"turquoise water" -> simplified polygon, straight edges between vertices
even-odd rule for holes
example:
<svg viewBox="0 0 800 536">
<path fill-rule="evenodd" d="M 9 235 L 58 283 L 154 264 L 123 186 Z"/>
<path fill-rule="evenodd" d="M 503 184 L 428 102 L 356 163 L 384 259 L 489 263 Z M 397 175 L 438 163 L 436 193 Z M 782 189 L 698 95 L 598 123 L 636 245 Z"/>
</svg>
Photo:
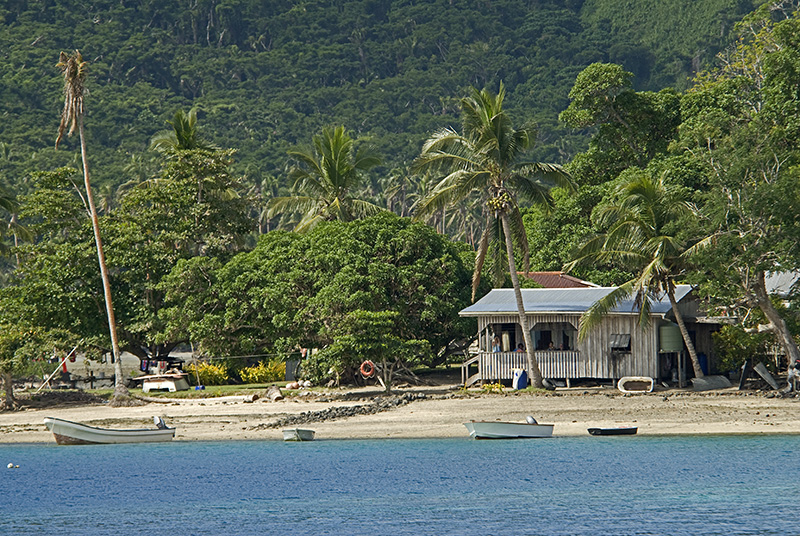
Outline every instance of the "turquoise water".
<svg viewBox="0 0 800 536">
<path fill-rule="evenodd" d="M 5 535 L 234 535 L 279 534 L 306 535 L 597 535 L 800 535 L 800 436 L 628 437 L 587 437 L 478 442 L 471 439 L 284 442 L 174 442 L 165 444 L 100 446 L 0 445 L 0 534 Z M 17 469 L 5 469 L 8 462 L 21 466 Z"/>
</svg>

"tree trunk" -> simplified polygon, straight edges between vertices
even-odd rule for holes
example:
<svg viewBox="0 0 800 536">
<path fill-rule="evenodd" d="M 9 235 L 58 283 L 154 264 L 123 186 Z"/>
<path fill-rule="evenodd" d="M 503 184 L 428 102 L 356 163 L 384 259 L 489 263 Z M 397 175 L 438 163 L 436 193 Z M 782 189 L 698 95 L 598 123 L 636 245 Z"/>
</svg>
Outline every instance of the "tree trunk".
<svg viewBox="0 0 800 536">
<path fill-rule="evenodd" d="M 674 295 L 674 287 L 669 283 L 667 292 L 673 312 L 674 314 L 685 344 L 689 352 L 694 372 L 696 378 L 702 378 L 704 374 L 700 365 L 694 345 L 691 340 L 682 316 L 678 308 L 678 304 Z"/>
<path fill-rule="evenodd" d="M 794 339 L 785 322 L 773 305 L 766 288 L 765 278 L 765 274 L 762 270 L 757 276 L 755 282 L 751 287 L 753 298 L 759 308 L 770 322 L 771 329 L 780 342 L 786 354 L 788 362 L 787 367 L 795 363 L 800 357 L 800 351 Z"/>
<path fill-rule="evenodd" d="M 385 356 L 382 360 L 382 367 L 381 374 L 383 377 L 383 382 L 386 394 L 390 394 L 392 386 L 392 370 Z"/>
<path fill-rule="evenodd" d="M 536 388 L 543 388 L 543 382 L 542 375 L 534 354 L 534 349 L 530 332 L 528 328 L 527 316 L 524 307 L 520 284 L 515 265 L 512 236 L 508 216 L 506 212 L 501 212 L 500 216 L 504 231 L 510 275 L 517 305 L 520 326 L 522 331 L 526 350 L 529 373 L 531 381 L 531 385 Z"/>
<path fill-rule="evenodd" d="M 78 123 L 82 162 L 87 200 L 90 212 L 104 292 L 109 329 L 112 346 L 112 351 L 115 367 L 115 382 L 114 399 L 126 398 L 130 395 L 124 383 L 123 373 L 111 293 L 110 281 L 103 248 L 99 225 L 99 220 L 93 197 L 88 166 L 88 159 L 83 124 L 83 117 L 79 114 Z"/>
<path fill-rule="evenodd" d="M 4 396 L 3 397 L 3 405 L 1 406 L 8 410 L 14 409 L 15 405 L 15 401 L 13 391 L 13 380 L 11 372 L 3 372 L 0 375 L 0 379 L 2 379 Z"/>
</svg>

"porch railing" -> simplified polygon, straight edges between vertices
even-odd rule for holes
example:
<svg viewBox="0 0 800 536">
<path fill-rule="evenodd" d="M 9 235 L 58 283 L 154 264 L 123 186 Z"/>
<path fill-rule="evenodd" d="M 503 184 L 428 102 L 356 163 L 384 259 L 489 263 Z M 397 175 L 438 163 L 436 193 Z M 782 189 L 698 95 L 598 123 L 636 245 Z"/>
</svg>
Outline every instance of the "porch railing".
<svg viewBox="0 0 800 536">
<path fill-rule="evenodd" d="M 530 373 L 528 369 L 527 356 L 526 352 L 479 352 L 478 354 L 467 360 L 462 365 L 462 381 L 468 386 L 479 381 L 500 381 L 513 379 L 513 369 L 525 369 L 530 377 Z M 537 362 L 544 378 L 559 379 L 579 378 L 583 376 L 581 368 L 580 352 L 576 350 L 546 350 L 534 352 Z M 478 370 L 476 374 L 469 376 L 467 367 L 477 362 Z"/>
</svg>

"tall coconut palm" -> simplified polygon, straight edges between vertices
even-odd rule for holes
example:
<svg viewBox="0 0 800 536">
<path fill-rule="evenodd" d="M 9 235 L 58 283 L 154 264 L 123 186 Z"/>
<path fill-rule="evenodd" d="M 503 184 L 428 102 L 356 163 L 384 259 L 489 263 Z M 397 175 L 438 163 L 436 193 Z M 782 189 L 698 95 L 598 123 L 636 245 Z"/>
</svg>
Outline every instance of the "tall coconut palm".
<svg viewBox="0 0 800 536">
<path fill-rule="evenodd" d="M 420 219 L 474 195 L 483 199 L 485 225 L 478 247 L 473 278 L 473 301 L 477 290 L 483 266 L 488 255 L 493 263 L 495 277 L 504 276 L 505 270 L 499 271 L 505 259 L 515 293 L 520 324 L 525 343 L 532 384 L 536 387 L 543 387 L 542 375 L 538 365 L 523 303 L 514 254 L 515 245 L 522 254 L 525 270 L 529 270 L 528 242 L 518 205 L 520 199 L 548 206 L 553 203 L 548 190 L 553 186 L 576 188 L 569 175 L 558 165 L 528 161 L 523 156 L 535 141 L 536 130 L 533 125 L 524 125 L 518 129 L 514 128 L 510 117 L 503 108 L 505 90 L 501 82 L 498 94 L 494 95 L 487 90 L 471 89 L 471 95 L 461 100 L 462 116 L 462 129 L 460 133 L 450 128 L 439 130 L 425 142 L 421 154 L 412 165 L 412 171 L 442 172 L 446 174 L 417 206 L 414 217 Z"/>
<path fill-rule="evenodd" d="M 600 210 L 600 224 L 609 231 L 587 241 L 581 248 L 573 261 L 564 267 L 567 272 L 579 264 L 596 263 L 615 263 L 635 273 L 634 277 L 591 306 L 583 315 L 579 332 L 581 338 L 600 322 L 605 315 L 622 301 L 633 296 L 639 308 L 639 323 L 642 328 L 649 326 L 652 300 L 667 294 L 677 323 L 691 358 L 695 376 L 699 378 L 704 375 L 675 297 L 675 279 L 685 273 L 690 255 L 708 244 L 710 239 L 699 240 L 689 247 L 689 242 L 681 234 L 681 221 L 695 214 L 695 209 L 686 199 L 685 190 L 666 183 L 663 177 L 655 179 L 645 172 L 638 172 L 619 185 L 610 204 Z"/>
<path fill-rule="evenodd" d="M 88 158 L 83 123 L 85 83 L 87 63 L 83 61 L 82 55 L 76 50 L 73 56 L 62 52 L 57 67 L 63 72 L 65 101 L 55 145 L 57 149 L 66 131 L 70 136 L 77 128 L 80 141 L 82 165 L 85 185 L 86 203 L 91 217 L 106 305 L 106 309 L 115 367 L 115 379 L 114 404 L 129 396 L 124 380 L 112 299 L 109 274 L 105 258 L 99 225 L 98 215 L 93 196 L 88 165 Z"/>
<path fill-rule="evenodd" d="M 324 128 L 321 134 L 313 136 L 313 149 L 296 149 L 288 152 L 299 163 L 292 171 L 290 176 L 294 178 L 293 195 L 273 198 L 267 204 L 268 211 L 267 216 L 271 218 L 278 214 L 298 212 L 304 216 L 294 229 L 303 233 L 322 221 L 329 220 L 351 221 L 383 211 L 381 207 L 354 197 L 365 172 L 379 164 L 381 160 L 367 147 L 361 146 L 356 150 L 354 141 L 345 131 L 344 126 L 333 129 Z"/>
</svg>

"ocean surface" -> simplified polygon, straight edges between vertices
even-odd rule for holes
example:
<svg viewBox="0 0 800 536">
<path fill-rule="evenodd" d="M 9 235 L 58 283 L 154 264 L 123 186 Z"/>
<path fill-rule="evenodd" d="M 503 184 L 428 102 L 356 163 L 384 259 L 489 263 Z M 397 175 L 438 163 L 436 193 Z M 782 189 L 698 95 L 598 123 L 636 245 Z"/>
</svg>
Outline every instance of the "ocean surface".
<svg viewBox="0 0 800 536">
<path fill-rule="evenodd" d="M 556 437 L 549 439 L 476 441 L 466 438 L 434 440 L 321 440 L 303 443 L 263 442 L 176 442 L 150 445 L 60 446 L 53 444 L 0 445 L 0 535 L 19 535 L 333 535 L 800 535 L 800 436 Z M 8 462 L 20 467 L 6 469 Z"/>
</svg>

